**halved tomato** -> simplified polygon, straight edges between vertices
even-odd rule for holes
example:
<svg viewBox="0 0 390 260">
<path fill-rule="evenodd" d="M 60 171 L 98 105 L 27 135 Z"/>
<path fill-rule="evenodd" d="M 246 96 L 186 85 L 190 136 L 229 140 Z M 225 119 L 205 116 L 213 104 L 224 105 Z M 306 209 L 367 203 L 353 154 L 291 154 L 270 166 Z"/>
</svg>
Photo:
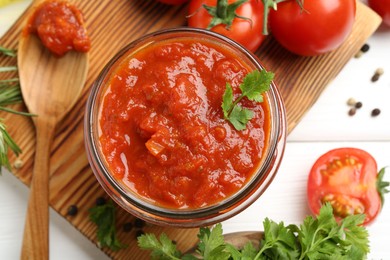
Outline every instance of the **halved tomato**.
<svg viewBox="0 0 390 260">
<path fill-rule="evenodd" d="M 387 187 L 389 183 L 383 181 L 384 168 L 378 174 L 376 161 L 370 154 L 365 151 L 360 149 L 347 147 L 348 148 L 340 148 L 332 150 L 319 157 L 312 167 L 308 178 L 307 191 L 308 200 L 310 208 L 314 214 L 318 214 L 323 203 L 331 203 L 336 218 L 343 218 L 349 215 L 365 213 L 365 218 L 364 225 L 373 221 L 380 212 L 383 202 L 383 194 L 388 192 Z"/>
</svg>

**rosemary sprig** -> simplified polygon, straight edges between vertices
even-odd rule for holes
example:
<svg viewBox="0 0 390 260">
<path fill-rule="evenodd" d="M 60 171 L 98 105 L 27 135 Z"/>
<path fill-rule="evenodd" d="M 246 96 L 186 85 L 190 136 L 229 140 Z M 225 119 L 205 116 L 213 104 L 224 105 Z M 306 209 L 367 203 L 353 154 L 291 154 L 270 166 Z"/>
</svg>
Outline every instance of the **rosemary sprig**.
<svg viewBox="0 0 390 260">
<path fill-rule="evenodd" d="M 3 79 L 0 80 L 0 110 L 11 113 L 26 116 L 34 116 L 33 114 L 17 111 L 6 106 L 13 104 L 19 103 L 23 101 L 19 83 L 19 79 L 14 77 L 15 78 Z M 4 123 L 2 118 L 0 118 L 0 175 L 2 172 L 2 168 L 3 166 L 10 170 L 11 170 L 11 167 L 8 156 L 8 152 L 9 148 L 17 157 L 22 151 L 20 148 L 9 134 Z M 0 46 L 0 53 L 4 55 L 12 57 L 16 57 L 16 52 L 12 50 Z M 0 68 L 0 72 L 8 72 L 17 71 L 17 66 L 5 66 Z"/>
<path fill-rule="evenodd" d="M 2 172 L 2 166 L 6 167 L 9 170 L 11 170 L 11 167 L 8 156 L 8 148 L 10 148 L 15 155 L 18 156 L 22 151 L 20 148 L 12 138 L 7 131 L 5 126 L 1 118 L 0 119 L 0 175 Z"/>
<path fill-rule="evenodd" d="M 15 83 L 19 82 L 19 78 L 13 78 L 9 79 L 4 79 L 0 80 L 0 85 L 1 87 L 9 85 L 11 83 Z"/>
<path fill-rule="evenodd" d="M 7 84 L 1 85 L 1 82 L 0 84 L 0 110 L 20 115 L 29 116 L 35 116 L 34 114 L 18 111 L 5 107 L 5 106 L 22 102 L 23 101 L 21 92 L 19 84 L 11 85 L 12 84 Z"/>
<path fill-rule="evenodd" d="M 16 57 L 16 51 L 2 47 L 1 45 L 0 48 L 0 53 L 4 54 L 4 55 L 12 57 Z"/>
<path fill-rule="evenodd" d="M 17 70 L 17 67 L 15 66 L 7 66 L 3 67 L 0 67 L 0 72 L 4 72 L 15 71 Z"/>
</svg>

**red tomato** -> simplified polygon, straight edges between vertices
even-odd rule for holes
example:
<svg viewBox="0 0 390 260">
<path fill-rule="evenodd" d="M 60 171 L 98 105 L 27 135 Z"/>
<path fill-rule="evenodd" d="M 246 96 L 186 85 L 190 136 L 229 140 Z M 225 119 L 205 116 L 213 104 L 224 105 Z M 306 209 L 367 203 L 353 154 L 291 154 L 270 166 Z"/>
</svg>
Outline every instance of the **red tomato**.
<svg viewBox="0 0 390 260">
<path fill-rule="evenodd" d="M 386 191 L 385 188 L 389 184 L 382 181 L 383 173 L 378 175 L 376 161 L 370 154 L 363 150 L 355 148 L 339 148 L 330 151 L 321 156 L 312 167 L 308 178 L 307 191 L 308 200 L 310 208 L 314 214 L 318 214 L 322 204 L 329 202 L 333 208 L 335 217 L 338 219 L 354 214 L 359 214 L 364 213 L 366 216 L 364 225 L 373 221 L 381 210 L 383 195 Z"/>
<path fill-rule="evenodd" d="M 190 0 L 157 0 L 157 1 L 165 4 L 174 5 L 178 5 L 183 4 L 189 1 Z"/>
<path fill-rule="evenodd" d="M 262 1 L 254 0 L 250 0 L 240 5 L 235 11 L 236 15 L 237 16 L 233 17 L 232 23 L 229 27 L 227 24 L 220 24 L 210 27 L 211 30 L 224 35 L 232 39 L 241 44 L 251 51 L 256 51 L 266 37 L 262 33 L 264 7 Z M 214 17 L 202 6 L 205 5 L 212 7 L 216 7 L 218 1 L 216 0 L 191 0 L 189 7 L 189 11 L 188 25 L 191 27 L 204 28 L 208 28 Z M 227 4 L 231 4 L 237 2 L 234 0 L 218 0 Z M 219 18 L 226 19 L 228 15 L 222 11 Z M 244 20 L 242 17 L 249 18 Z"/>
<path fill-rule="evenodd" d="M 383 18 L 383 23 L 387 25 L 388 26 L 390 26 L 390 0 L 368 0 L 368 5 Z"/>
<path fill-rule="evenodd" d="M 303 6 L 304 10 L 302 10 L 296 0 L 282 2 L 277 4 L 277 10 L 271 10 L 269 17 L 270 28 L 271 32 L 280 44 L 290 51 L 299 55 L 310 56 L 326 53 L 335 49 L 340 46 L 350 33 L 352 29 L 355 20 L 356 4 L 356 0 L 305 0 Z"/>
</svg>

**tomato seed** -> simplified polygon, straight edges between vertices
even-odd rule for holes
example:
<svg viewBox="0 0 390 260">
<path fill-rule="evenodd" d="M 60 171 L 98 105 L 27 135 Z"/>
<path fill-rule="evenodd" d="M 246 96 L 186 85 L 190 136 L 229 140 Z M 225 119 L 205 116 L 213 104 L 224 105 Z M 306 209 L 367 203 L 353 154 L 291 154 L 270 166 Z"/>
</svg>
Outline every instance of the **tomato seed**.
<svg viewBox="0 0 390 260">
<path fill-rule="evenodd" d="M 372 110 L 371 115 L 371 116 L 375 117 L 379 115 L 381 111 L 379 110 L 381 109 L 376 108 Z"/>
</svg>

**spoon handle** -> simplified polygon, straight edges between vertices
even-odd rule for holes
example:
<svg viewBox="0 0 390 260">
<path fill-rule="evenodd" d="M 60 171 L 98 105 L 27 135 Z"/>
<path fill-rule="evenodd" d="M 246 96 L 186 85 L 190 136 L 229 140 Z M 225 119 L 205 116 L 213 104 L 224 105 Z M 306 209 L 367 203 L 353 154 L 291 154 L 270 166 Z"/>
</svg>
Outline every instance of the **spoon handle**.
<svg viewBox="0 0 390 260">
<path fill-rule="evenodd" d="M 42 120 L 38 116 L 35 120 L 36 132 L 36 145 L 35 158 L 28 205 L 21 254 L 21 259 L 35 259 L 44 260 L 49 258 L 49 192 L 50 158 L 51 144 L 53 139 L 55 127 L 52 123 Z"/>
</svg>

